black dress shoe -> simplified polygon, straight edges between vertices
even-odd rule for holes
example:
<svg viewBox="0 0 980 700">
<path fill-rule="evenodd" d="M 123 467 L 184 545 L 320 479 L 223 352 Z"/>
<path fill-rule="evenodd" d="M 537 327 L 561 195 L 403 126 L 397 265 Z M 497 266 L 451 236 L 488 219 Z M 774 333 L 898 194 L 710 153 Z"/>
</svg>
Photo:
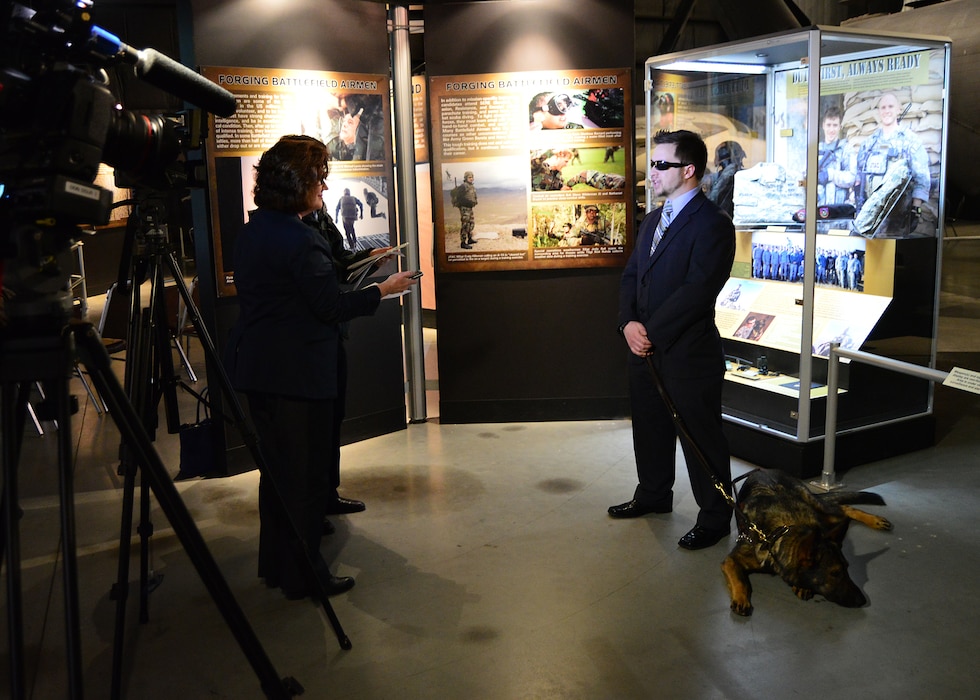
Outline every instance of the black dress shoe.
<svg viewBox="0 0 980 700">
<path fill-rule="evenodd" d="M 672 508 L 670 505 L 660 506 L 649 505 L 640 503 L 635 500 L 629 502 L 609 507 L 608 514 L 613 518 L 624 519 L 640 517 L 652 513 L 657 513 L 662 514 L 671 512 Z"/>
<path fill-rule="evenodd" d="M 352 577 L 340 577 L 331 575 L 329 578 L 321 578 L 327 596 L 334 596 L 346 592 L 355 586 L 355 579 Z"/>
<path fill-rule="evenodd" d="M 332 501 L 328 502 L 325 512 L 326 515 L 335 515 L 355 513 L 365 511 L 366 505 L 361 501 L 339 497 Z"/>
<path fill-rule="evenodd" d="M 728 529 L 722 530 L 710 530 L 697 525 L 678 541 L 678 545 L 682 548 L 690 550 L 697 550 L 706 548 L 714 545 L 720 541 L 729 537 L 730 532 Z"/>
<path fill-rule="evenodd" d="M 329 574 L 325 575 L 318 575 L 324 591 L 328 597 L 337 595 L 345 592 L 351 589 L 355 584 L 355 579 L 352 577 L 339 577 Z M 282 587 L 282 592 L 287 600 L 301 600 L 312 596 L 317 597 L 320 590 L 310 590 L 308 584 L 293 588 Z"/>
</svg>

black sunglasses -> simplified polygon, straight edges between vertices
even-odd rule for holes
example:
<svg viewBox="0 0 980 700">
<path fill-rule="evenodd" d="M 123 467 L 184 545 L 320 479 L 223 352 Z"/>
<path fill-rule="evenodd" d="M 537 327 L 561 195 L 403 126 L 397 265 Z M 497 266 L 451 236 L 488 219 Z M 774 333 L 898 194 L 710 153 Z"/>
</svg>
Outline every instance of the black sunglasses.
<svg viewBox="0 0 980 700">
<path fill-rule="evenodd" d="M 688 163 L 673 162 L 660 160 L 650 160 L 650 166 L 660 171 L 665 171 L 674 168 L 680 168 L 692 164 Z"/>
</svg>

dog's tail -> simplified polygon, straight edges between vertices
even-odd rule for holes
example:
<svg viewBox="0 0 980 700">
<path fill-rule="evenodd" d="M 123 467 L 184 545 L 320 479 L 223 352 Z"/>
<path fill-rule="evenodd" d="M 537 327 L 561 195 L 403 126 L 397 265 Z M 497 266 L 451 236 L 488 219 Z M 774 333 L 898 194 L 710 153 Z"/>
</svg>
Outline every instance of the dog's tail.
<svg viewBox="0 0 980 700">
<path fill-rule="evenodd" d="M 836 505 L 886 505 L 884 499 L 876 493 L 864 491 L 833 491 L 819 494 L 819 498 L 824 501 Z"/>
</svg>

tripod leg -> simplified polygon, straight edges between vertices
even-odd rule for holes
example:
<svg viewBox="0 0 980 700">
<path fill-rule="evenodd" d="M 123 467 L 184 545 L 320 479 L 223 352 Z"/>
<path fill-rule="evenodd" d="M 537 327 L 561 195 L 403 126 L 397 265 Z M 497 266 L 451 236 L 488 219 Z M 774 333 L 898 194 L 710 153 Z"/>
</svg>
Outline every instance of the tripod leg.
<svg viewBox="0 0 980 700">
<path fill-rule="evenodd" d="M 218 608 L 259 678 L 264 692 L 269 698 L 286 698 L 291 696 L 296 687 L 294 679 L 279 679 L 272 664 L 250 626 L 175 487 L 133 408 L 128 402 L 125 394 L 109 367 L 109 357 L 91 324 L 83 323 L 72 326 L 79 352 L 97 388 L 109 405 L 110 413 L 124 438 L 136 454 L 142 467 L 142 477 L 148 481 L 153 493 Z"/>
<path fill-rule="evenodd" d="M 168 432 L 175 435 L 179 430 L 179 414 L 176 395 L 177 382 L 171 350 L 170 322 L 168 318 L 165 294 L 164 269 L 159 263 L 158 256 L 154 255 L 150 260 L 151 272 L 151 288 L 149 314 L 150 320 L 150 335 L 154 358 L 152 367 L 155 372 L 151 376 L 157 379 L 156 392 L 152 409 L 156 414 L 156 408 L 159 398 L 163 399 Z"/>
<path fill-rule="evenodd" d="M 184 349 L 179 340 L 176 336 L 172 336 L 173 344 L 177 351 L 181 359 L 182 364 L 188 376 L 188 378 L 192 383 L 196 383 L 198 380 L 196 373 L 194 372 L 189 359 Z"/>
<path fill-rule="evenodd" d="M 124 438 L 121 442 L 119 474 L 123 476 L 123 497 L 117 577 L 110 596 L 116 601 L 112 673 L 112 696 L 114 700 L 120 697 L 126 613 L 130 590 L 129 571 L 131 558 L 136 476 L 140 465 L 139 458 L 131 443 Z M 127 336 L 127 355 L 125 377 L 128 406 L 137 414 L 142 426 L 151 438 L 155 433 L 156 419 L 151 382 L 152 352 L 150 314 L 149 309 L 143 309 L 140 297 L 140 286 L 134 283 L 131 292 L 131 316 Z M 145 622 L 147 601 L 143 594 L 146 587 L 145 581 L 141 576 L 137 589 L 140 594 L 139 619 Z M 104 394 L 100 391 L 103 400 L 111 407 Z M 92 376 L 93 382 L 98 386 L 96 379 Z M 141 523 L 137 530 L 144 529 Z M 120 432 L 125 435 L 120 425 Z"/>
<path fill-rule="evenodd" d="M 120 531 L 119 555 L 117 565 L 117 580 L 112 589 L 111 598 L 116 601 L 116 608 L 112 668 L 112 699 L 116 700 L 120 695 L 125 627 L 126 606 L 129 592 L 129 570 L 135 485 L 136 465 L 130 460 L 125 460 L 122 466 L 124 473 L 122 516 Z"/>
<path fill-rule="evenodd" d="M 140 616 L 139 621 L 144 624 L 149 620 L 148 608 L 149 604 L 149 594 L 157 588 L 162 580 L 162 574 L 153 574 L 150 565 L 150 542 L 154 529 L 150 514 L 150 490 L 147 483 L 143 480 L 140 487 L 140 524 L 136 532 L 140 537 Z"/>
<path fill-rule="evenodd" d="M 60 427 L 57 433 L 58 477 L 59 481 L 61 551 L 66 629 L 65 640 L 69 693 L 71 698 L 81 698 L 83 691 L 79 616 L 73 482 L 71 465 L 72 437 L 70 424 L 71 406 L 69 383 L 74 365 L 70 344 L 66 335 L 52 335 L 11 346 L 12 352 L 3 353 L 3 370 L 6 374 L 2 387 L 0 427 L 4 436 L 3 458 L 4 484 L 2 509 L 4 514 L 5 556 L 7 565 L 10 655 L 10 677 L 11 697 L 23 697 L 23 629 L 18 510 L 19 482 L 17 469 L 31 381 L 44 381 L 53 397 L 55 409 L 54 417 Z M 13 398 L 14 384 L 8 377 L 19 372 L 19 396 L 15 403 Z"/>
<path fill-rule="evenodd" d="M 27 406 L 27 410 L 31 418 L 38 436 L 44 436 L 44 430 L 42 426 L 32 405 L 28 402 Z"/>
<path fill-rule="evenodd" d="M 82 384 L 85 391 L 98 415 L 103 414 L 103 407 L 100 399 L 93 391 L 84 373 L 76 367 L 75 374 Z"/>
<path fill-rule="evenodd" d="M 167 257 L 171 272 L 202 345 L 208 365 L 216 372 L 223 396 L 230 407 L 237 427 L 263 477 L 268 476 L 281 500 L 284 491 L 281 485 L 277 483 L 261 451 L 256 433 L 247 418 L 221 362 L 220 362 L 213 342 L 185 283 L 176 260 L 172 253 Z M 342 649 L 349 650 L 352 645 L 328 599 L 326 591 L 315 572 L 315 565 L 311 557 L 306 557 L 311 580 L 318 589 L 318 598 L 331 625 Z M 301 531 L 289 509 L 284 506 L 283 509 L 290 517 L 292 529 L 298 539 L 302 541 Z"/>
<path fill-rule="evenodd" d="M 0 391 L 0 415 L 0 428 L 4 437 L 3 444 L 3 499 L 2 503 L 4 536 L 4 549 L 7 578 L 8 639 L 9 651 L 9 689 L 11 698 L 24 697 L 24 647 L 19 536 L 17 463 L 19 455 L 19 436 L 23 430 L 23 422 L 18 425 L 15 406 L 16 382 L 4 382 Z"/>
<path fill-rule="evenodd" d="M 73 690 L 72 697 L 82 697 L 83 687 L 79 605 L 78 598 L 78 573 L 76 553 L 76 539 L 74 501 L 74 484 L 72 462 L 71 400 L 68 383 L 74 366 L 66 336 L 64 345 L 66 360 L 65 374 L 57 380 L 55 403 L 59 428 L 57 432 L 58 441 L 59 487 L 61 515 L 62 566 L 65 606 L 66 647 L 69 675 L 69 685 Z"/>
</svg>

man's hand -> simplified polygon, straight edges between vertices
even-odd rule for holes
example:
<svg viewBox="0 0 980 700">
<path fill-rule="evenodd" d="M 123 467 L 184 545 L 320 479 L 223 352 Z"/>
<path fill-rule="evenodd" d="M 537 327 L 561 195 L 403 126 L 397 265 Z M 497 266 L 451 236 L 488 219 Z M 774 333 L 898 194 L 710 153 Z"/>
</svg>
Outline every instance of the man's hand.
<svg viewBox="0 0 980 700">
<path fill-rule="evenodd" d="M 646 357 L 652 354 L 653 350 L 653 345 L 648 338 L 645 326 L 637 321 L 630 321 L 623 329 L 623 334 L 632 353 L 640 357 Z"/>
</svg>

